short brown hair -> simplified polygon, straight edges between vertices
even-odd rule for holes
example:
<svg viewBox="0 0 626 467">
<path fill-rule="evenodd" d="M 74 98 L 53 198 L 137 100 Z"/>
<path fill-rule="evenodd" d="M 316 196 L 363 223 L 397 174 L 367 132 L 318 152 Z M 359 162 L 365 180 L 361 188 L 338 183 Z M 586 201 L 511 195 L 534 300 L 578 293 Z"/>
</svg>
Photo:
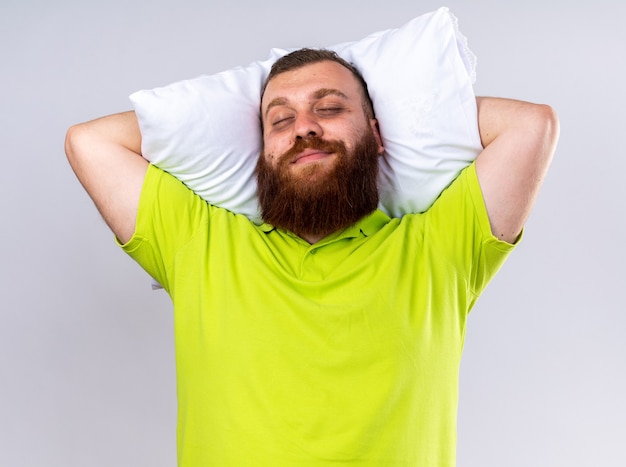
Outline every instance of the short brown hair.
<svg viewBox="0 0 626 467">
<path fill-rule="evenodd" d="M 341 57 L 334 51 L 326 49 L 301 48 L 280 58 L 273 64 L 262 89 L 262 96 L 264 93 L 269 81 L 279 74 L 297 69 L 307 65 L 327 61 L 335 62 L 347 68 L 353 75 L 362 88 L 362 98 L 364 111 L 367 118 L 374 118 L 374 111 L 372 102 L 368 91 L 367 84 L 361 74 L 356 67 Z"/>
</svg>

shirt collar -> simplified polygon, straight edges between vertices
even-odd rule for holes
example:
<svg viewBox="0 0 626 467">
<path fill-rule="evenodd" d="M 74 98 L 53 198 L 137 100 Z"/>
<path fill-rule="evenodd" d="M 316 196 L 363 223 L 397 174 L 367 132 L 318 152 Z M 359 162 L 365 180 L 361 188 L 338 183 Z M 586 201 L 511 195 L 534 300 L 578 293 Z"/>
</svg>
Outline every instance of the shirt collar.
<svg viewBox="0 0 626 467">
<path fill-rule="evenodd" d="M 390 221 L 390 218 L 380 210 L 377 210 L 366 216 L 352 225 L 338 232 L 332 234 L 321 241 L 323 242 L 332 241 L 340 239 L 351 238 L 362 236 L 366 237 L 374 234 Z M 263 223 L 259 227 L 263 232 L 268 233 L 276 229 L 275 227 L 267 223 Z M 288 232 L 291 235 L 296 236 Z"/>
</svg>

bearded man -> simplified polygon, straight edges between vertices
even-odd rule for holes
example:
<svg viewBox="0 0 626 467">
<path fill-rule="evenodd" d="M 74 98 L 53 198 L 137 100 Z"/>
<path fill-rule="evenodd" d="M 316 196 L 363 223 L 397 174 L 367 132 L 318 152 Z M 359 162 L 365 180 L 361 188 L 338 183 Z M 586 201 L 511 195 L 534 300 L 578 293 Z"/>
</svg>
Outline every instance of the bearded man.
<svg viewBox="0 0 626 467">
<path fill-rule="evenodd" d="M 378 172 L 378 156 L 384 152 L 366 85 L 358 71 L 331 51 L 303 49 L 285 57 L 275 64 L 268 78 L 262 102 L 264 113 L 264 149 L 257 165 L 258 196 L 264 222 L 288 230 L 313 243 L 356 222 L 376 209 L 378 204 L 377 176 Z M 346 139 L 346 135 L 330 133 L 336 124 L 348 121 L 353 127 L 348 135 L 349 141 L 329 137 L 340 137 Z M 319 88 L 319 80 L 321 76 L 334 78 L 327 88 Z M 302 94 L 304 107 L 295 109 L 296 90 Z M 352 95 L 345 94 L 345 83 L 359 84 L 350 90 Z M 316 118 L 325 123 L 317 125 Z M 274 151 L 285 151 L 281 155 Z"/>
<path fill-rule="evenodd" d="M 505 259 L 519 237 L 551 159 L 558 135 L 558 120 L 550 107 L 505 99 L 478 98 L 479 126 L 484 150 L 425 213 L 391 219 L 377 209 L 377 158 L 385 151 L 365 84 L 356 70 L 330 51 L 299 50 L 278 61 L 269 75 L 261 102 L 264 148 L 258 162 L 258 194 L 265 223 L 258 227 L 246 218 L 206 203 L 173 177 L 151 165 L 140 156 L 141 138 L 134 113 L 123 113 L 75 126 L 67 133 L 66 152 L 74 170 L 126 252 L 141 264 L 171 295 L 174 305 L 177 373 L 179 466 L 206 466 L 454 466 L 455 457 L 458 374 L 467 316 L 475 301 Z"/>
</svg>

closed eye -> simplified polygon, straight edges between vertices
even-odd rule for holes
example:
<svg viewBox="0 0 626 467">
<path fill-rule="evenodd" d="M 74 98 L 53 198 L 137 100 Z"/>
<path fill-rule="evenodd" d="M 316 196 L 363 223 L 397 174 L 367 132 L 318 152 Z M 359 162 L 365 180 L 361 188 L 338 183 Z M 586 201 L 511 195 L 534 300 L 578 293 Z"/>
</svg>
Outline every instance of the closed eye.
<svg viewBox="0 0 626 467">
<path fill-rule="evenodd" d="M 343 107 L 324 107 L 322 108 L 317 109 L 317 113 L 324 115 L 333 115 L 341 113 L 344 109 Z"/>
<path fill-rule="evenodd" d="M 288 116 L 284 117 L 280 117 L 272 121 L 272 125 L 274 128 L 278 128 L 278 129 L 286 126 L 293 120 L 293 116 Z"/>
</svg>

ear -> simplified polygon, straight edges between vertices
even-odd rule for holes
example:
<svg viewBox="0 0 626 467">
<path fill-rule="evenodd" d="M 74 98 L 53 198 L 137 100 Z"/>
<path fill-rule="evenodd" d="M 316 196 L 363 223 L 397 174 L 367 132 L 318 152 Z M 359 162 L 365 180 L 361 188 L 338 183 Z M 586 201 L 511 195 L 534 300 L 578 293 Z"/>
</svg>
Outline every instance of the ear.
<svg viewBox="0 0 626 467">
<path fill-rule="evenodd" d="M 377 119 L 370 119 L 369 122 L 373 132 L 378 145 L 378 154 L 379 156 L 383 154 L 385 150 L 383 144 Z"/>
</svg>

